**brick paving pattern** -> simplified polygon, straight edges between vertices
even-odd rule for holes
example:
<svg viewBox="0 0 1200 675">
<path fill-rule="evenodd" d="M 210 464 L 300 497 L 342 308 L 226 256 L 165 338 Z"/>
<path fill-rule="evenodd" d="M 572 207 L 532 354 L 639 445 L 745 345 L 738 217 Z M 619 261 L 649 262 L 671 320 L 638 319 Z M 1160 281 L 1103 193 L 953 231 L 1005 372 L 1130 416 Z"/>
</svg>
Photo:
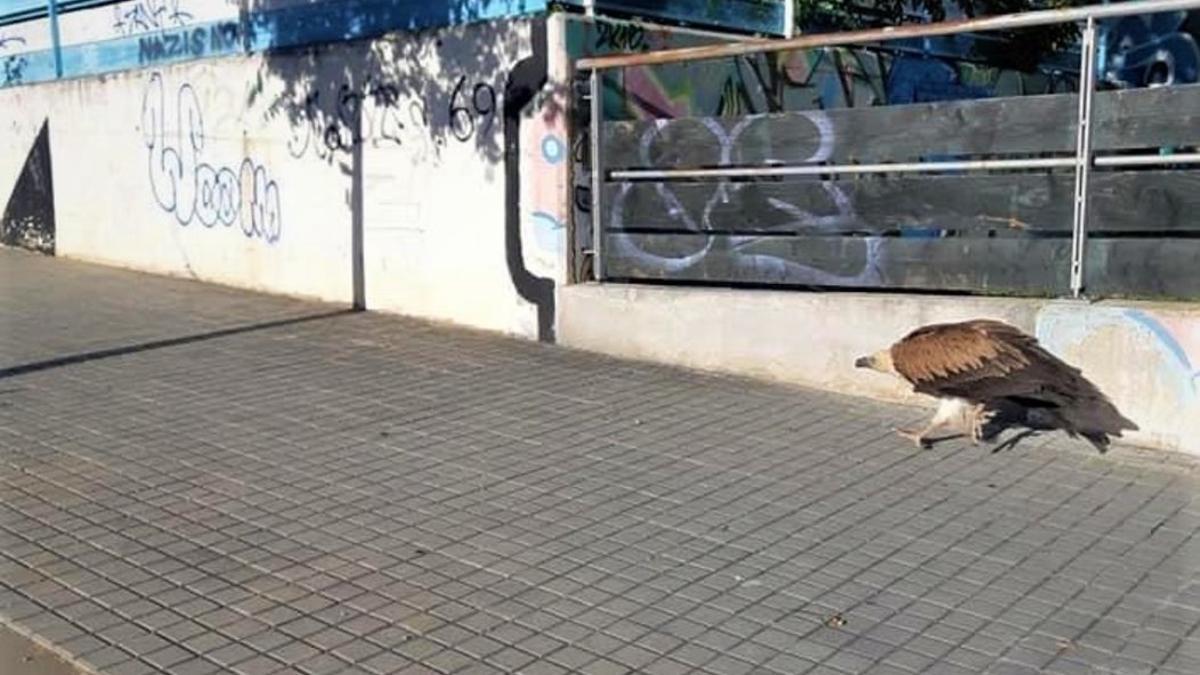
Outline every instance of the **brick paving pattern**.
<svg viewBox="0 0 1200 675">
<path fill-rule="evenodd" d="M 382 315 L 341 313 L 336 308 L 0 250 L 0 621 L 55 645 L 79 664 L 104 674 L 435 673 L 859 674 L 950 673 L 1200 673 L 1200 509 L 1194 460 L 1119 446 L 1105 456 L 1055 435 L 1034 437 L 999 453 L 953 441 L 921 453 L 889 429 L 925 416 L 922 410 L 618 360 Z"/>
</svg>

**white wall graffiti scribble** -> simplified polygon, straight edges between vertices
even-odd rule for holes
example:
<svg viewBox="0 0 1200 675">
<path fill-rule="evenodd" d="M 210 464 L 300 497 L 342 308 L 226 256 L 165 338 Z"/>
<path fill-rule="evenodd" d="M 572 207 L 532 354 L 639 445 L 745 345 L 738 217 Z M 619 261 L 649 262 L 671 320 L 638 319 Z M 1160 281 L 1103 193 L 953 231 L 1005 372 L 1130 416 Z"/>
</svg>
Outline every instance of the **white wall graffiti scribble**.
<svg viewBox="0 0 1200 675">
<path fill-rule="evenodd" d="M 614 231 L 610 239 L 614 254 L 636 260 L 640 265 L 677 274 L 698 264 L 713 251 L 719 239 L 736 268 L 755 271 L 754 278 L 774 278 L 788 283 L 823 285 L 866 285 L 880 282 L 881 241 L 879 237 L 859 237 L 863 251 L 863 264 L 856 275 L 841 275 L 776 256 L 747 251 L 766 237 L 762 235 L 710 235 L 702 238 L 703 244 L 687 255 L 663 256 L 643 249 L 634 237 L 624 231 L 627 199 L 635 184 L 624 182 L 612 203 L 608 227 Z M 780 227 L 781 231 L 798 230 L 837 232 L 848 228 L 858 220 L 850 199 L 836 183 L 823 183 L 823 187 L 835 212 L 830 215 L 820 215 L 783 200 L 773 198 L 769 200 L 770 206 L 788 215 L 792 219 Z M 723 181 L 717 183 L 698 218 L 683 205 L 669 184 L 660 182 L 654 186 L 660 206 L 670 219 L 679 223 L 679 230 L 715 233 L 730 229 L 713 223 L 713 211 L 719 205 L 729 203 L 733 195 L 745 188 L 747 183 Z M 755 117 L 746 117 L 727 130 L 715 118 L 703 118 L 702 124 L 712 135 L 719 152 L 717 166 L 731 166 L 739 138 L 760 120 Z M 805 111 L 798 114 L 813 124 L 819 135 L 818 146 L 798 163 L 816 165 L 832 157 L 835 140 L 832 124 L 826 114 L 820 111 Z M 661 119 L 648 127 L 640 139 L 639 151 L 642 166 L 654 166 L 651 149 L 664 131 L 679 120 Z M 770 158 L 771 163 L 781 162 L 784 158 Z"/>
<path fill-rule="evenodd" d="M 168 116 L 163 78 L 157 71 L 149 76 L 144 95 L 141 116 L 141 130 L 147 151 L 148 177 L 155 200 L 162 209 L 173 214 L 180 225 L 186 226 L 195 221 L 208 228 L 237 225 L 246 236 L 274 243 L 280 238 L 282 226 L 279 187 L 268 175 L 265 167 L 246 157 L 236 166 L 214 166 L 205 161 L 204 153 L 206 141 L 203 115 L 196 92 L 190 84 L 181 84 L 176 91 L 175 117 Z"/>
</svg>

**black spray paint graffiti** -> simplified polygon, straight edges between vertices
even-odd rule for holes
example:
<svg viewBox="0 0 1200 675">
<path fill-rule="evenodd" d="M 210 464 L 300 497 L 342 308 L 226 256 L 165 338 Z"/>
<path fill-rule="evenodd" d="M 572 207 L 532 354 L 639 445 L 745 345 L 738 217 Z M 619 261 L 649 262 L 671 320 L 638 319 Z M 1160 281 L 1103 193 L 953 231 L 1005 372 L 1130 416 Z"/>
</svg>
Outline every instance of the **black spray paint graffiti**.
<svg viewBox="0 0 1200 675">
<path fill-rule="evenodd" d="M 23 166 L 13 186 L 6 204 L 0 213 L 0 244 L 22 247 L 53 255 L 55 248 L 55 219 L 49 120 L 43 122 L 40 130 L 27 155 Z"/>
<path fill-rule="evenodd" d="M 469 101 L 465 100 L 464 87 L 468 78 L 464 74 L 458 80 L 451 97 L 448 109 L 451 131 L 459 141 L 466 142 L 475 135 L 477 126 L 476 117 L 482 120 L 481 133 L 485 134 L 491 129 L 497 110 L 497 99 L 494 87 L 486 83 L 476 83 L 471 91 Z"/>
<path fill-rule="evenodd" d="M 0 61 L 0 87 L 19 83 L 24 80 L 24 69 L 28 64 L 28 60 L 22 53 L 3 57 Z M 19 36 L 7 37 L 0 36 L 0 51 L 26 45 L 26 39 Z"/>
<path fill-rule="evenodd" d="M 648 45 L 644 27 L 629 24 L 615 25 L 602 22 L 595 24 L 597 30 L 594 49 L 611 49 L 617 51 L 642 51 L 648 49 Z"/>
<path fill-rule="evenodd" d="M 294 127 L 292 136 L 288 142 L 288 148 L 293 157 L 299 158 L 311 149 L 322 159 L 328 158 L 333 151 L 347 151 L 369 139 L 375 147 L 385 142 L 402 145 L 404 131 L 407 127 L 400 103 L 400 91 L 394 84 L 376 82 L 371 78 L 358 90 L 345 83 L 339 87 L 332 110 L 322 115 L 320 91 L 311 91 L 299 106 L 298 116 L 304 121 Z M 426 122 L 425 110 L 418 101 L 408 105 L 409 124 L 425 126 Z M 362 112 L 362 125 L 356 134 L 356 120 Z M 363 108 L 367 100 L 374 104 Z"/>
<path fill-rule="evenodd" d="M 24 72 L 29 63 L 27 58 L 21 54 L 5 57 L 0 63 L 1 72 L 0 83 L 5 86 L 18 84 L 24 81 Z"/>
<path fill-rule="evenodd" d="M 365 84 L 357 88 L 347 84 L 340 85 L 331 105 L 323 106 L 320 91 L 311 91 L 293 109 L 302 121 L 293 127 L 292 137 L 288 141 L 289 153 L 296 159 L 311 151 L 323 160 L 337 152 L 347 152 L 367 141 L 375 147 L 388 144 L 401 146 L 413 140 L 428 146 L 428 138 L 432 137 L 435 146 L 443 145 L 445 140 L 430 131 L 430 107 L 418 99 L 401 102 L 402 92 L 397 85 L 368 79 Z M 464 74 L 458 80 L 445 109 L 451 134 L 459 141 L 466 142 L 478 134 L 486 134 L 491 130 L 497 113 L 497 96 L 493 85 L 478 82 L 468 90 L 467 79 Z M 362 118 L 362 127 L 355 131 L 360 113 Z"/>
<path fill-rule="evenodd" d="M 734 266 L 753 271 L 756 278 L 774 278 L 789 283 L 836 286 L 843 285 L 867 285 L 880 283 L 881 241 L 878 237 L 858 238 L 864 248 L 862 266 L 856 274 L 845 276 L 771 255 L 753 252 L 753 246 L 765 238 L 760 235 L 722 235 L 722 245 Z M 636 260 L 639 265 L 667 272 L 680 272 L 699 264 L 713 250 L 718 240 L 717 236 L 705 236 L 694 252 L 677 256 L 664 256 L 644 250 L 629 233 L 622 231 L 626 217 L 626 202 L 634 184 L 625 181 L 612 204 L 609 228 L 615 230 L 609 240 L 616 255 Z M 852 202 L 835 182 L 824 182 L 822 186 L 834 211 L 831 215 L 820 215 L 780 199 L 769 198 L 770 206 L 788 215 L 792 219 L 782 227 L 786 230 L 800 229 L 836 232 L 850 227 L 857 221 Z M 655 190 L 662 209 L 684 230 L 696 232 L 714 232 L 732 229 L 713 222 L 713 212 L 719 205 L 729 203 L 732 195 L 743 189 L 747 183 L 718 182 L 700 214 L 690 213 L 667 183 L 657 183 Z M 719 166 L 730 166 L 740 136 L 761 119 L 747 116 L 727 131 L 716 119 L 706 118 L 702 121 L 719 149 Z M 798 112 L 817 128 L 820 141 L 810 155 L 799 160 L 801 164 L 818 164 L 826 161 L 833 155 L 834 133 L 830 119 L 821 111 Z M 640 155 L 643 166 L 653 166 L 651 148 L 660 136 L 675 120 L 662 119 L 647 128 L 640 141 Z"/>
<path fill-rule="evenodd" d="M 180 7 L 182 0 L 137 0 L 131 4 L 122 4 L 114 6 L 114 18 L 113 29 L 118 35 L 127 36 L 158 30 L 183 27 L 189 24 L 195 16 Z"/>
<path fill-rule="evenodd" d="M 160 73 L 152 73 L 147 84 L 142 105 L 141 129 L 148 154 L 149 181 L 156 201 L 163 210 L 172 213 L 180 225 L 186 226 L 195 221 L 209 228 L 221 225 L 232 227 L 235 223 L 248 238 L 260 238 L 269 243 L 279 241 L 282 224 L 279 188 L 263 166 L 246 157 L 237 167 L 215 167 L 204 161 L 202 156 L 206 142 L 202 111 L 195 91 L 190 84 L 182 84 L 177 91 L 176 117 L 168 122 L 163 81 Z"/>
<path fill-rule="evenodd" d="M 209 54 L 219 54 L 231 52 L 239 48 L 243 36 L 240 24 L 234 20 L 203 27 L 151 34 L 138 39 L 138 52 L 139 64 L 145 65 L 166 59 L 197 58 Z"/>
</svg>

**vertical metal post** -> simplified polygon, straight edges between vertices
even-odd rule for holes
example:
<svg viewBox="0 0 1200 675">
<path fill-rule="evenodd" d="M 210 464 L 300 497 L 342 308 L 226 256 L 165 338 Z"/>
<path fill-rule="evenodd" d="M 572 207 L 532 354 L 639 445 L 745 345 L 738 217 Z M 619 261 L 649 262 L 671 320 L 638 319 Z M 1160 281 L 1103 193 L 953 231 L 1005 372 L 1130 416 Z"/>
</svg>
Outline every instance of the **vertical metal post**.
<svg viewBox="0 0 1200 675">
<path fill-rule="evenodd" d="M 784 14 L 783 19 L 784 23 L 783 38 L 788 39 L 795 37 L 796 26 L 795 9 L 796 9 L 794 0 L 784 0 Z"/>
<path fill-rule="evenodd" d="M 1084 288 L 1084 277 L 1086 234 L 1089 194 L 1089 176 L 1092 163 L 1093 97 L 1095 86 L 1096 42 L 1096 21 L 1094 17 L 1088 17 L 1083 34 L 1079 90 L 1079 108 L 1077 124 L 1077 142 L 1075 158 L 1075 172 L 1074 209 L 1071 269 L 1071 294 L 1077 298 L 1081 296 Z"/>
<path fill-rule="evenodd" d="M 54 58 L 56 77 L 63 78 L 63 67 L 58 19 L 58 11 L 57 0 L 48 0 L 48 15 L 52 46 Z"/>
<path fill-rule="evenodd" d="M 601 120 L 603 112 L 602 99 L 601 70 L 592 68 L 590 75 L 590 126 L 591 192 L 593 269 L 596 282 L 604 279 L 602 192 L 604 172 L 601 147 Z"/>
</svg>

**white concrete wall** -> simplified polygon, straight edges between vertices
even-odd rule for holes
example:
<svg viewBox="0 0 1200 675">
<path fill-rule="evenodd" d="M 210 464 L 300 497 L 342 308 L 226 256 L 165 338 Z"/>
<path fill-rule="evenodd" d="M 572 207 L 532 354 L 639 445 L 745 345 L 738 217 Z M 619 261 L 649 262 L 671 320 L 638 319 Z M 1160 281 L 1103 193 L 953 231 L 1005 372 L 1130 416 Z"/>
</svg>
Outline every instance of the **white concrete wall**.
<svg viewBox="0 0 1200 675">
<path fill-rule="evenodd" d="M 0 90 L 0 114 L 18 125 L 18 134 L 5 135 L 0 170 L 0 202 L 27 152 L 29 135 L 48 123 L 55 193 L 56 251 L 60 255 L 252 288 L 340 301 L 349 298 L 349 221 L 344 208 L 345 179 L 329 164 L 293 162 L 287 151 L 288 121 L 265 117 L 261 106 L 243 104 L 263 65 L 259 59 L 228 59 L 63 82 Z"/>
<path fill-rule="evenodd" d="M 1200 455 L 1200 307 L 1193 304 L 1115 302 L 1097 303 L 1006 298 L 980 298 L 848 293 L 814 293 L 672 288 L 590 284 L 565 287 L 559 291 L 559 339 L 564 345 L 621 356 L 749 376 L 899 402 L 929 403 L 896 378 L 852 367 L 855 358 L 888 346 L 911 330 L 924 324 L 986 317 L 1003 320 L 1037 336 L 1048 349 L 1078 367 L 1112 398 L 1121 411 L 1140 426 L 1140 431 L 1127 434 L 1128 441 Z"/>
<path fill-rule="evenodd" d="M 4 205 L 39 128 L 50 127 L 57 254 L 260 290 L 344 302 L 352 301 L 352 225 L 360 215 L 364 232 L 367 307 L 528 336 L 537 336 L 537 308 L 517 295 L 506 264 L 503 91 L 514 64 L 530 54 L 531 20 L 506 20 L 275 54 L 207 60 L 61 82 L 0 89 L 0 210 Z M 522 126 L 522 231 L 527 267 L 533 274 L 557 280 L 564 277 L 567 162 L 564 89 L 530 109 Z M 550 61 L 555 78 L 565 78 L 565 55 Z"/>
<path fill-rule="evenodd" d="M 0 27 L 0 66 L 4 66 L 4 60 L 27 52 L 47 49 L 51 47 L 50 23 L 46 18 L 34 21 L 28 21 Z M 4 81 L 3 71 L 0 71 L 0 82 Z"/>
</svg>

